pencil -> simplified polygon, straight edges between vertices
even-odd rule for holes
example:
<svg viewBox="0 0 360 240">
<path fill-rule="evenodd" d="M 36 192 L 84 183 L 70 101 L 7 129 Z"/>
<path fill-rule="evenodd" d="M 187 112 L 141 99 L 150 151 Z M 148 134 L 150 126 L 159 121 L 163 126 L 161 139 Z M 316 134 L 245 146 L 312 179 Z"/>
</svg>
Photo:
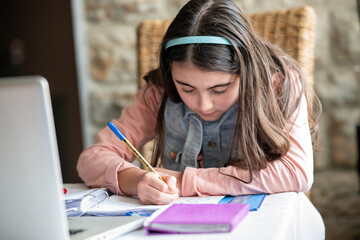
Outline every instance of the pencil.
<svg viewBox="0 0 360 240">
<path fill-rule="evenodd" d="M 108 122 L 108 127 L 114 132 L 116 136 L 118 136 L 120 140 L 124 142 L 132 152 L 139 160 L 148 170 L 149 171 L 154 173 L 158 176 L 160 180 L 164 181 L 163 179 L 155 170 L 147 161 L 136 149 L 126 138 L 124 134 L 111 122 Z"/>
</svg>

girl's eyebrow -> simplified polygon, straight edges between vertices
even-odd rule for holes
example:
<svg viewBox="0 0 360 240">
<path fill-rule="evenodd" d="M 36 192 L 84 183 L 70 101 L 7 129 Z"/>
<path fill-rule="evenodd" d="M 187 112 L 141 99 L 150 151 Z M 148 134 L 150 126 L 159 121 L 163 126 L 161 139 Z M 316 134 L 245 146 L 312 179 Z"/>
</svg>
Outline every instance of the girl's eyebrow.
<svg viewBox="0 0 360 240">
<path fill-rule="evenodd" d="M 228 86 L 233 83 L 233 81 L 231 82 L 225 83 L 216 85 L 209 88 L 208 87 L 209 90 L 212 89 L 219 87 L 224 87 Z"/>
<path fill-rule="evenodd" d="M 213 86 L 208 88 L 208 90 L 213 89 L 219 87 L 224 87 L 228 86 L 234 82 L 232 80 L 231 82 L 220 84 Z M 174 80 L 179 84 L 185 86 L 192 87 L 190 88 L 195 88 L 195 87 L 191 85 L 186 83 L 179 80 Z"/>
<path fill-rule="evenodd" d="M 179 84 L 185 86 L 192 87 L 190 88 L 195 88 L 195 87 L 191 85 L 181 81 L 177 80 L 174 80 Z"/>
</svg>

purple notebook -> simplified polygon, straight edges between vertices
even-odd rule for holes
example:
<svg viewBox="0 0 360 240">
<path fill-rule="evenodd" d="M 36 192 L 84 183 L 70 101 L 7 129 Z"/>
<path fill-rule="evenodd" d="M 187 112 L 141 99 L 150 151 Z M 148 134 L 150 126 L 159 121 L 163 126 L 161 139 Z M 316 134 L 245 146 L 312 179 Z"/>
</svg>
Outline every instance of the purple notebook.
<svg viewBox="0 0 360 240">
<path fill-rule="evenodd" d="M 242 221 L 249 211 L 249 204 L 173 204 L 153 220 L 150 223 L 146 228 L 147 234 L 174 233 L 204 233 L 227 232 L 231 231 Z"/>
</svg>

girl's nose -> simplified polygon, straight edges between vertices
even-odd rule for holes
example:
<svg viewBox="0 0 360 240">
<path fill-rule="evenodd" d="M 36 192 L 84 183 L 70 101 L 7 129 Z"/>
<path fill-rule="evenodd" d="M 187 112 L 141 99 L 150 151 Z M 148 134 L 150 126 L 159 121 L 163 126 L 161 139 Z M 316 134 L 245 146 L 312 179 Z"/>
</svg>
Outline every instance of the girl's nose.
<svg viewBox="0 0 360 240">
<path fill-rule="evenodd" d="M 213 107 L 213 103 L 211 98 L 208 94 L 204 94 L 199 96 L 199 110 L 203 113 L 209 113 L 209 112 L 212 108 Z"/>
</svg>

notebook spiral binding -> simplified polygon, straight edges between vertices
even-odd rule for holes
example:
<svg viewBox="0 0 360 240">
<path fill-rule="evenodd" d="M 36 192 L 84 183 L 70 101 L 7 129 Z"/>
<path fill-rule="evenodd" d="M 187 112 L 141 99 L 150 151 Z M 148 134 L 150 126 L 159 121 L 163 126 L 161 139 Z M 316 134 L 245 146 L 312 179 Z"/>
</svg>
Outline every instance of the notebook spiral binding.
<svg viewBox="0 0 360 240">
<path fill-rule="evenodd" d="M 99 206 L 99 204 L 107 199 L 110 201 L 110 197 L 113 193 L 105 186 L 111 186 L 116 187 L 112 184 L 105 184 L 99 188 L 97 188 L 83 196 L 83 197 L 75 199 L 71 199 L 65 200 L 66 210 L 67 216 L 69 217 L 82 216 L 86 215 L 86 212 L 94 207 Z M 118 189 L 116 193 L 118 196 Z"/>
</svg>

